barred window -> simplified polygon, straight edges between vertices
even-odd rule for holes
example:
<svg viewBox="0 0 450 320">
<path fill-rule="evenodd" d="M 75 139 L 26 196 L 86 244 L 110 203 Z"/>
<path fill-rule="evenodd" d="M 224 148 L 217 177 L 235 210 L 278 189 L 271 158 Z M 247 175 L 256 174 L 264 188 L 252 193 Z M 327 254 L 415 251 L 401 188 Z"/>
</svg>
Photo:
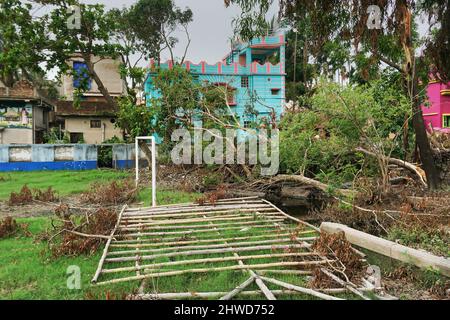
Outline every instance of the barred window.
<svg viewBox="0 0 450 320">
<path fill-rule="evenodd" d="M 249 86 L 249 78 L 246 76 L 242 77 L 241 78 L 241 87 L 244 88 L 248 88 Z"/>
<path fill-rule="evenodd" d="M 90 127 L 93 128 L 101 128 L 101 120 L 91 120 L 90 123 Z"/>
</svg>

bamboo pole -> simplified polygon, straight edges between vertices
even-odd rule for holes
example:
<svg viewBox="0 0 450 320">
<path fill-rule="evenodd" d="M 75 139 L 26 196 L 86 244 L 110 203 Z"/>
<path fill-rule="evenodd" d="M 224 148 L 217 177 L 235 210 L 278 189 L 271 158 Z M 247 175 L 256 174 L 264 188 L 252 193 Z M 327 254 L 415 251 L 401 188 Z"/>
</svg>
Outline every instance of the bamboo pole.
<svg viewBox="0 0 450 320">
<path fill-rule="evenodd" d="M 234 249 L 237 252 L 246 252 L 268 250 L 274 250 L 297 249 L 303 249 L 306 247 L 303 245 L 276 245 L 272 246 L 259 246 L 239 248 L 233 249 L 234 248 L 215 249 L 201 250 L 189 251 L 185 251 L 169 253 L 158 254 L 147 256 L 142 256 L 141 259 L 144 260 L 152 260 L 157 258 L 168 257 L 182 256 L 195 255 L 216 254 L 221 253 L 232 253 Z M 124 262 L 135 261 L 137 257 L 120 257 L 118 258 L 111 258 L 104 260 L 107 262 Z"/>
<path fill-rule="evenodd" d="M 255 278 L 256 277 L 252 276 L 250 278 L 243 283 L 227 294 L 220 298 L 220 300 L 227 301 L 232 299 L 248 287 L 255 282 Z"/>
<path fill-rule="evenodd" d="M 276 263 L 271 263 L 252 265 L 237 265 L 221 267 L 198 269 L 181 270 L 173 271 L 163 272 L 147 274 L 139 276 L 134 276 L 116 279 L 111 280 L 97 283 L 97 285 L 103 285 L 119 283 L 124 282 L 134 281 L 138 281 L 146 279 L 166 277 L 182 275 L 187 274 L 206 273 L 213 272 L 232 271 L 252 269 L 262 269 L 274 267 L 290 267 L 301 266 L 303 262 L 280 262 Z"/>
<path fill-rule="evenodd" d="M 266 203 L 283 215 L 287 217 L 289 219 L 296 222 L 304 225 L 315 230 L 315 231 L 320 232 L 320 229 L 317 227 L 313 225 L 301 220 L 291 216 L 286 213 L 267 200 L 263 199 L 262 201 Z"/>
<path fill-rule="evenodd" d="M 257 274 L 253 271 L 249 269 L 247 269 L 251 276 L 253 278 L 257 285 L 264 294 L 268 300 L 276 300 L 276 297 L 272 294 L 270 290 L 261 280 Z M 245 265 L 242 259 L 239 259 L 238 262 L 240 266 L 245 266 Z M 237 258 L 240 258 L 239 254 L 235 251 L 233 251 L 233 256 Z M 221 236 L 220 230 L 219 232 L 217 228 L 214 228 L 217 232 L 218 235 Z M 224 243 L 228 244 L 227 242 Z M 231 246 L 228 247 L 232 248 Z"/>
<path fill-rule="evenodd" d="M 113 237 L 119 225 L 123 214 L 127 207 L 127 205 L 125 205 L 122 209 L 118 217 L 118 219 L 114 228 L 111 233 L 103 252 L 96 271 L 92 280 L 91 279 L 92 283 L 96 283 L 100 274 L 108 252 L 109 247 L 113 239 Z"/>
<path fill-rule="evenodd" d="M 144 227 L 160 226 L 165 225 L 175 225 L 187 223 L 191 223 L 208 221 L 214 219 L 217 221 L 223 220 L 227 220 L 227 218 L 233 218 L 240 217 L 255 218 L 255 214 L 245 214 L 241 212 L 235 212 L 234 214 L 218 215 L 210 216 L 204 219 L 200 218 L 178 219 L 156 220 L 149 220 L 129 221 L 122 223 L 122 229 L 136 229 L 140 225 Z M 260 216 L 269 219 L 274 217 L 278 219 L 286 220 L 286 218 L 276 212 L 268 212 Z M 203 219 L 200 221 L 198 220 Z"/>
<path fill-rule="evenodd" d="M 178 237 L 172 238 L 164 238 L 164 240 L 173 242 L 157 242 L 163 239 L 150 239 L 156 243 L 147 244 L 143 244 L 143 246 L 153 247 L 157 247 L 165 245 L 177 245 L 199 243 L 210 243 L 228 241 L 234 241 L 254 239 L 274 238 L 275 237 L 290 236 L 292 233 L 286 233 L 274 234 L 274 230 L 267 232 L 262 232 L 258 234 L 242 237 L 237 237 L 218 239 L 217 237 L 211 238 L 197 238 L 196 240 L 184 241 Z M 133 248 L 139 242 L 136 240 L 113 241 L 115 242 L 110 247 L 129 247 Z M 313 234 L 315 233 L 314 229 L 309 231 L 303 231 L 296 234 L 301 235 Z"/>
<path fill-rule="evenodd" d="M 353 293 L 365 300 L 372 300 L 367 297 L 361 292 L 355 288 L 350 284 L 342 280 L 338 277 L 324 268 L 321 268 L 321 271 L 326 275 L 336 282 L 340 284 Z"/>
<path fill-rule="evenodd" d="M 209 245 L 180 246 L 178 247 L 168 247 L 146 250 L 148 249 L 141 250 L 138 252 L 143 253 L 151 253 L 171 251 L 186 250 L 209 249 L 229 247 L 230 246 L 237 247 L 266 244 L 274 244 L 289 243 L 294 240 L 299 241 L 312 241 L 318 238 L 299 238 L 293 239 L 287 238 L 283 238 L 283 239 L 251 241 L 245 242 L 229 243 Z M 108 256 L 133 254 L 136 253 L 136 250 L 126 250 L 122 251 L 109 251 Z"/>
<path fill-rule="evenodd" d="M 300 253 L 291 253 L 269 254 L 250 255 L 237 257 L 233 256 L 213 258 L 198 259 L 178 261 L 167 262 L 150 264 L 151 265 L 140 265 L 139 270 L 153 269 L 157 268 L 184 265 L 223 262 L 238 261 L 239 259 L 244 260 L 272 259 L 277 258 L 302 257 L 312 256 L 314 254 L 307 252 L 302 252 Z M 109 273 L 132 272 L 137 270 L 136 266 L 132 267 L 125 267 L 110 269 L 103 269 L 102 273 L 106 274 Z M 304 261 L 304 266 L 313 265 L 317 265 L 317 263 L 310 263 L 310 261 Z"/>
<path fill-rule="evenodd" d="M 185 293 L 171 293 L 149 294 L 141 294 L 127 296 L 129 300 L 166 300 L 187 299 L 191 298 L 212 299 L 221 297 L 228 292 L 187 292 Z M 285 295 L 298 295 L 302 293 L 296 291 L 284 290 L 272 290 L 273 294 L 278 296 Z M 264 294 L 260 291 L 244 291 L 239 293 L 240 296 L 259 296 Z"/>
<path fill-rule="evenodd" d="M 263 280 L 279 286 L 283 287 L 287 289 L 296 291 L 316 297 L 321 299 L 328 300 L 344 300 L 339 298 L 328 295 L 314 290 L 301 287 L 287 283 L 274 279 L 265 277 L 261 277 Z"/>
<path fill-rule="evenodd" d="M 142 226 L 154 226 L 169 225 L 167 226 L 189 223 L 200 223 L 205 222 L 224 221 L 228 221 L 251 220 L 256 220 L 254 216 L 242 215 L 228 215 L 223 217 L 211 218 L 204 219 L 202 218 L 189 219 L 171 220 L 157 221 L 150 223 L 142 223 Z"/>
<path fill-rule="evenodd" d="M 166 230 L 180 230 L 197 228 L 198 229 L 206 228 L 210 228 L 210 226 L 218 227 L 233 226 L 240 225 L 238 226 L 249 225 L 256 225 L 260 223 L 261 222 L 257 222 L 252 221 L 248 222 L 236 222 L 226 223 L 207 225 L 197 225 L 175 226 L 166 227 L 168 226 L 161 227 L 163 226 L 148 227 L 138 228 L 139 227 L 133 228 L 124 227 L 126 228 L 120 228 L 120 230 L 125 231 L 143 231 Z M 280 223 L 284 221 L 286 219 L 282 218 L 284 219 L 277 219 L 271 220 Z"/>
<path fill-rule="evenodd" d="M 258 270 L 258 274 L 262 275 L 271 274 L 292 275 L 312 275 L 313 273 L 312 271 L 306 270 Z M 310 255 L 316 255 L 311 253 Z"/>
<path fill-rule="evenodd" d="M 183 236 L 202 233 L 211 233 L 215 231 L 207 230 L 190 230 L 189 231 L 185 231 L 163 232 L 142 233 L 142 236 L 156 236 L 177 235 L 183 235 Z M 251 227 L 251 229 L 274 229 L 274 226 L 268 225 L 256 225 Z M 222 231 L 239 230 L 243 230 L 246 228 L 238 227 L 230 227 L 226 228 L 219 228 L 218 230 Z M 131 237 L 137 237 L 137 235 L 135 234 L 128 234 L 124 235 L 120 235 L 120 237 L 124 238 Z M 270 231 L 273 232 L 275 231 Z"/>
<path fill-rule="evenodd" d="M 194 203 L 190 202 L 192 203 L 185 203 L 173 205 L 170 204 L 166 205 L 159 205 L 155 208 L 156 207 L 146 207 L 132 208 L 128 208 L 127 211 L 137 211 L 148 210 L 164 208 L 171 207 L 176 207 L 191 206 L 198 207 L 201 205 Z M 217 200 L 219 201 L 215 202 L 220 204 L 222 203 L 236 201 L 236 202 L 248 200 L 256 200 L 260 198 L 256 196 L 251 196 L 253 197 L 234 198 Z"/>
<path fill-rule="evenodd" d="M 171 208 L 158 212 L 154 210 L 152 211 L 137 211 L 137 213 L 133 213 L 127 212 L 125 218 L 138 216 L 143 215 L 149 215 L 157 217 L 159 213 L 164 214 L 169 213 L 173 213 L 174 215 L 184 213 L 196 213 L 200 212 L 200 213 L 221 211 L 228 210 L 252 209 L 263 209 L 269 207 L 265 204 L 248 204 L 243 203 L 238 205 L 226 205 L 205 207 L 201 207 L 189 209 L 175 209 Z"/>
<path fill-rule="evenodd" d="M 214 205 L 210 204 L 206 204 L 201 206 L 197 204 L 191 205 L 179 206 L 181 205 L 167 206 L 159 206 L 155 208 L 148 209 L 144 208 L 143 209 L 139 208 L 129 208 L 125 213 L 133 214 L 141 212 L 144 212 L 150 215 L 154 215 L 163 214 L 167 212 L 171 212 L 171 210 L 191 210 L 200 208 L 205 209 L 217 208 L 222 206 L 249 205 L 264 205 L 264 202 L 261 200 L 252 200 L 248 201 L 219 202 Z"/>
<path fill-rule="evenodd" d="M 158 218 L 164 218 L 167 220 L 176 221 L 180 219 L 194 218 L 199 217 L 203 217 L 205 214 L 209 217 L 220 217 L 232 215 L 238 215 L 242 216 L 247 215 L 249 216 L 256 211 L 267 213 L 267 215 L 274 216 L 278 213 L 280 217 L 287 219 L 272 208 L 264 208 L 266 209 L 254 210 L 256 209 L 228 210 L 214 212 L 198 213 L 190 214 L 170 215 L 166 215 L 156 218 L 152 216 L 145 215 L 126 219 L 123 219 L 123 224 L 131 226 L 134 224 L 144 223 L 148 223 L 161 221 L 163 220 Z"/>
<path fill-rule="evenodd" d="M 211 299 L 218 298 L 226 294 L 226 292 L 188 292 L 184 293 L 170 293 L 144 294 L 132 295 L 128 296 L 129 299 L 134 300 L 164 300 L 187 299 L 192 298 Z M 277 296 L 286 295 L 304 295 L 301 292 L 292 290 L 272 290 L 272 293 Z M 335 288 L 330 289 L 321 289 L 317 291 L 325 293 L 338 294 L 347 292 L 347 289 Z M 260 291 L 243 291 L 239 293 L 239 296 L 258 296 L 264 294 Z"/>
</svg>

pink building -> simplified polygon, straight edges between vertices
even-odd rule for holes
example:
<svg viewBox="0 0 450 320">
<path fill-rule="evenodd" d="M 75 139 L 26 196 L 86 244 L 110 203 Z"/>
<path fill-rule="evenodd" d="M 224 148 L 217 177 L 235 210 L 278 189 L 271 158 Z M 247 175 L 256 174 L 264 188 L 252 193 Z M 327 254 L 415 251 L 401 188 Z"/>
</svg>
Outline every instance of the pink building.
<svg viewBox="0 0 450 320">
<path fill-rule="evenodd" d="M 426 126 L 428 130 L 433 131 L 438 131 L 448 133 L 450 133 L 450 82 L 446 84 L 441 83 L 438 81 L 431 81 L 427 89 L 427 93 L 429 98 L 427 105 L 422 107 L 423 114 Z"/>
</svg>

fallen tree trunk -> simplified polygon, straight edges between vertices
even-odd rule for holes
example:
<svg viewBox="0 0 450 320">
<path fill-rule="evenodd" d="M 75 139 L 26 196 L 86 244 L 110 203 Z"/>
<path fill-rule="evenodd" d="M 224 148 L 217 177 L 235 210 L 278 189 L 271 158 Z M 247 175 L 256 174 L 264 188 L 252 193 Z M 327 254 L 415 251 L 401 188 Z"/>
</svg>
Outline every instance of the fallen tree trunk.
<svg viewBox="0 0 450 320">
<path fill-rule="evenodd" d="M 413 164 L 399 159 L 388 157 L 387 156 L 387 160 L 388 160 L 390 164 L 393 164 L 401 167 L 408 170 L 413 173 L 418 177 L 421 184 L 425 187 L 427 187 L 426 176 L 425 172 L 420 168 Z M 356 151 L 361 152 L 367 155 L 374 157 L 376 157 L 376 154 L 362 148 L 357 148 Z"/>
<path fill-rule="evenodd" d="M 443 275 L 450 277 L 450 259 L 433 255 L 427 252 L 421 251 L 398 244 L 351 228 L 342 224 L 328 223 L 322 223 L 320 231 L 332 234 L 344 232 L 346 239 L 351 243 L 355 245 L 400 261 L 411 264 L 423 269 L 433 268 L 439 271 Z"/>
<path fill-rule="evenodd" d="M 272 178 L 273 183 L 274 182 L 295 182 L 306 185 L 309 185 L 326 192 L 334 191 L 344 196 L 351 196 L 355 195 L 355 191 L 353 190 L 338 189 L 334 189 L 330 186 L 319 181 L 299 175 L 279 175 Z"/>
</svg>

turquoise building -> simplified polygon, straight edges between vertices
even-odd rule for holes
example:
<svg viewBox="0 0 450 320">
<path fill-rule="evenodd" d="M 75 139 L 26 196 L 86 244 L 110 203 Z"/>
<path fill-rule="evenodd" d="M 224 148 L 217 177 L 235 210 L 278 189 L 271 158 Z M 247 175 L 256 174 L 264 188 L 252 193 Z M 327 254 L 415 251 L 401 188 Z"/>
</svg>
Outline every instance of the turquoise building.
<svg viewBox="0 0 450 320">
<path fill-rule="evenodd" d="M 213 65 L 208 64 L 204 61 L 197 64 L 187 61 L 182 66 L 192 73 L 196 81 L 225 86 L 230 90 L 229 104 L 243 127 L 248 127 L 253 122 L 278 122 L 283 112 L 285 103 L 285 49 L 286 45 L 284 32 L 273 35 L 254 39 L 245 43 L 241 42 L 232 44 L 231 52 L 226 55 L 223 60 Z M 158 92 L 152 87 L 152 76 L 155 72 L 155 63 L 151 62 L 150 70 L 145 83 L 145 92 L 148 106 L 151 107 L 151 98 L 158 97 Z M 173 67 L 173 61 L 168 61 L 159 65 L 163 69 L 169 69 Z"/>
</svg>

